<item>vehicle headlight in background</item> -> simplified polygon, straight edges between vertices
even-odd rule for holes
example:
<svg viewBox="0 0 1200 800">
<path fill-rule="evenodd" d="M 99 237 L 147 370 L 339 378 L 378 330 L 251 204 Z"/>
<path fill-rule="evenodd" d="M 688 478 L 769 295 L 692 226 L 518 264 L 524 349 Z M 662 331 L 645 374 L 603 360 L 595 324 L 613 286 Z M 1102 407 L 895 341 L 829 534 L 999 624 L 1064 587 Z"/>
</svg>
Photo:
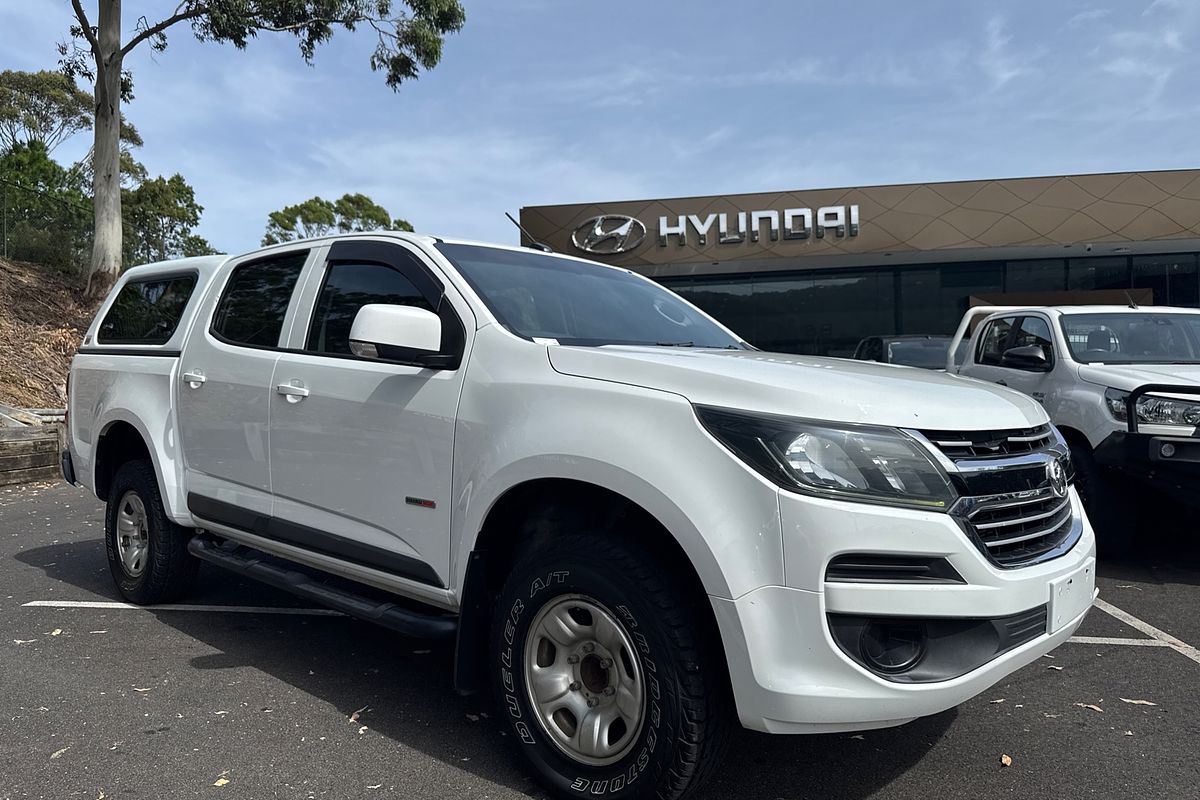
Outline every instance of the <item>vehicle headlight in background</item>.
<svg viewBox="0 0 1200 800">
<path fill-rule="evenodd" d="M 1146 395 L 1138 399 L 1136 406 L 1138 421 L 1147 424 L 1173 425 L 1193 427 L 1200 424 L 1200 402 L 1165 398 L 1152 395 Z M 1110 412 L 1115 419 L 1122 422 L 1128 422 L 1127 406 L 1128 392 L 1110 388 L 1105 391 L 1105 402 Z"/>
<path fill-rule="evenodd" d="M 835 427 L 775 416 L 697 406 L 696 411 L 701 422 L 715 437 L 756 470 L 785 489 L 834 498 L 941 511 L 948 510 L 957 497 L 947 476 L 919 443 L 897 429 L 877 427 Z"/>
</svg>

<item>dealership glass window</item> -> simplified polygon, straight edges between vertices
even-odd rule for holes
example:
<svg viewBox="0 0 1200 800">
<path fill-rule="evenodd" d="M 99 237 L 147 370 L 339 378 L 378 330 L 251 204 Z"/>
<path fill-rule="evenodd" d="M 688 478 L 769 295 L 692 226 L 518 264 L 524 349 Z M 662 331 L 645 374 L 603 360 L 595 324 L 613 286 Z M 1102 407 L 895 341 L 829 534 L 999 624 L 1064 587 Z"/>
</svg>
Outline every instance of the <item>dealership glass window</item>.
<svg viewBox="0 0 1200 800">
<path fill-rule="evenodd" d="M 688 288 L 668 284 L 668 288 L 678 292 L 688 301 L 702 309 L 748 342 L 756 345 L 756 314 L 752 294 L 751 276 L 730 280 L 696 281 Z"/>
<path fill-rule="evenodd" d="M 1068 260 L 1067 287 L 1069 291 L 1084 291 L 1114 289 L 1125 289 L 1130 287 L 1129 264 L 1127 257 L 1105 257 L 1073 258 Z"/>
<path fill-rule="evenodd" d="M 1133 270 L 1133 288 L 1152 288 L 1154 292 L 1154 304 L 1193 307 L 1200 305 L 1198 294 L 1197 256 L 1193 254 L 1138 256 L 1132 258 Z"/>
<path fill-rule="evenodd" d="M 969 306 L 971 296 L 999 293 L 1003 291 L 1003 264 L 991 262 L 956 263 L 913 269 L 900 269 L 900 332 L 904 334 L 952 334 Z"/>
<path fill-rule="evenodd" d="M 758 318 L 755 345 L 769 351 L 851 357 L 858 343 L 869 336 L 887 335 L 895 332 L 895 297 L 891 270 L 842 270 L 801 277 L 759 278 L 753 284 L 753 299 Z"/>
<path fill-rule="evenodd" d="M 1011 261 L 1007 263 L 1004 291 L 1008 293 L 1024 293 L 1065 291 L 1067 287 L 1065 261 L 1061 259 L 1038 259 L 1040 260 Z"/>
</svg>

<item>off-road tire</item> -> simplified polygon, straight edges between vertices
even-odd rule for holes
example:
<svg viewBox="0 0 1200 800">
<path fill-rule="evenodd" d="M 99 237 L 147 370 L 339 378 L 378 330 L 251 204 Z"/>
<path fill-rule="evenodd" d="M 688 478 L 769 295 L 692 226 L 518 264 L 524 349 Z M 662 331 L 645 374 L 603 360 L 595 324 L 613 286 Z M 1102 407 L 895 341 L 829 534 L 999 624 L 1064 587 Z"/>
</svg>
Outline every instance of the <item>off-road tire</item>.
<svg viewBox="0 0 1200 800">
<path fill-rule="evenodd" d="M 724 657 L 707 611 L 705 594 L 679 577 L 679 566 L 663 563 L 639 544 L 606 532 L 593 535 L 565 534 L 517 559 L 496 602 L 488 664 L 503 725 L 542 783 L 557 797 L 675 800 L 700 784 L 718 764 L 727 742 L 733 709 Z M 610 609 L 638 651 L 645 683 L 646 714 L 630 749 L 616 763 L 594 767 L 569 756 L 550 739 L 535 711 L 525 685 L 525 647 L 534 618 L 555 599 L 568 595 L 583 595 Z"/>
<path fill-rule="evenodd" d="M 1075 484 L 1086 513 L 1097 538 L 1097 552 L 1102 558 L 1123 557 L 1131 554 L 1134 549 L 1137 530 L 1136 498 L 1133 492 L 1120 485 L 1114 472 L 1098 463 L 1090 447 L 1080 443 L 1072 443 L 1070 449 L 1075 471 Z"/>
<path fill-rule="evenodd" d="M 154 469 L 150 461 L 140 460 L 124 463 L 117 472 L 111 483 L 105 514 L 105 533 L 106 551 L 111 573 L 121 595 L 129 602 L 145 605 L 177 600 L 189 593 L 194 585 L 199 562 L 187 552 L 187 544 L 193 532 L 172 522 L 166 514 Z M 144 507 L 148 539 L 144 565 L 138 575 L 130 576 L 118 555 L 118 518 L 121 500 L 134 491 Z"/>
</svg>

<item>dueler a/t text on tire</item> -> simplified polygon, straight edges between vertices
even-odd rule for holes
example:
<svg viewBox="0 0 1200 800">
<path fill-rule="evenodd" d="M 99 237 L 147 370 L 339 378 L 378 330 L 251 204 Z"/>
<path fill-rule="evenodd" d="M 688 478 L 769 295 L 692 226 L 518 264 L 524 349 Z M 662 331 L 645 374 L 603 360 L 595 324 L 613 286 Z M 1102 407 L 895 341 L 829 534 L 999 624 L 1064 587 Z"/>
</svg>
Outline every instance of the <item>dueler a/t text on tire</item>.
<svg viewBox="0 0 1200 800">
<path fill-rule="evenodd" d="M 636 545 L 608 534 L 586 535 L 564 535 L 517 560 L 498 598 L 493 625 L 489 667 L 503 720 L 541 781 L 558 796 L 570 798 L 679 798 L 718 763 L 726 740 L 731 704 L 722 653 L 703 615 L 706 597 L 673 575 L 673 571 Z"/>
<path fill-rule="evenodd" d="M 145 460 L 128 462 L 119 468 L 111 483 L 105 517 L 106 550 L 111 573 L 122 596 L 128 601 L 139 604 L 151 604 L 179 599 L 191 589 L 194 583 L 199 562 L 186 551 L 190 531 L 173 522 L 167 517 L 152 464 Z"/>
</svg>

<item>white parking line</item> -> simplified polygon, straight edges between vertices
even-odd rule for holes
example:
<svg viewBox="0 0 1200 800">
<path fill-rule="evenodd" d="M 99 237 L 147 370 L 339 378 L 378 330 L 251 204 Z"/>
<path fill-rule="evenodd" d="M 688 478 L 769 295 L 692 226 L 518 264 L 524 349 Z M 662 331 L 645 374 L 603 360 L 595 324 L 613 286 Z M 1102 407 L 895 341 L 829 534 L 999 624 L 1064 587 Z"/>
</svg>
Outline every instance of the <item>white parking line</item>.
<svg viewBox="0 0 1200 800">
<path fill-rule="evenodd" d="M 328 609 L 312 608 L 286 608 L 218 605 L 170 604 L 147 606 L 140 606 L 128 603 L 109 601 L 54 601 L 38 600 L 24 603 L 23 607 L 74 608 L 156 611 L 238 613 L 278 615 L 323 616 L 345 616 L 340 612 Z"/>
<path fill-rule="evenodd" d="M 1071 643 L 1104 645 L 1135 646 L 1170 647 L 1168 643 L 1155 639 L 1137 639 L 1104 637 L 1074 636 L 1067 640 Z"/>
<path fill-rule="evenodd" d="M 1112 605 L 1102 599 L 1098 598 L 1093 602 L 1096 607 L 1124 623 L 1150 636 L 1184 655 L 1194 661 L 1200 664 L 1200 650 Z"/>
</svg>

